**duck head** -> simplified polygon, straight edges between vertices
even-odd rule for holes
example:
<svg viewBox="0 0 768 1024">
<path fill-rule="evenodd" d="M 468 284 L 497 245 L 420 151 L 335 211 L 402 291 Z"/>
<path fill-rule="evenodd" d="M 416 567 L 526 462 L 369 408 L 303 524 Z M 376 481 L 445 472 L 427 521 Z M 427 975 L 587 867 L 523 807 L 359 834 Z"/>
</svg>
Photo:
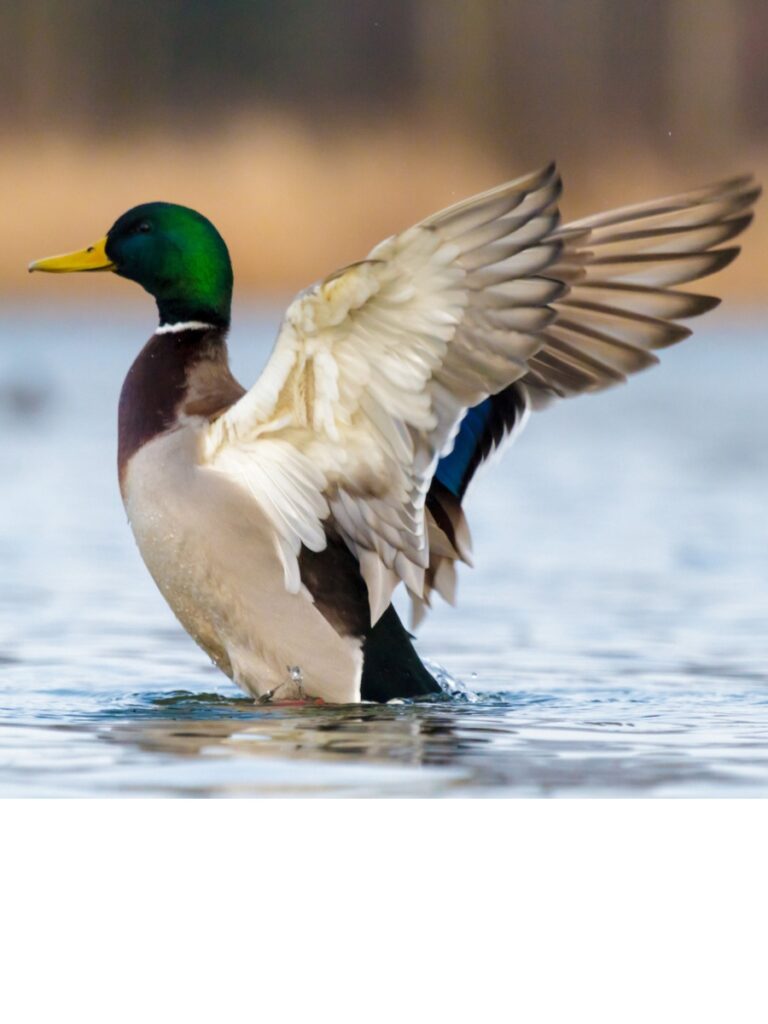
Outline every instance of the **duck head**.
<svg viewBox="0 0 768 1024">
<path fill-rule="evenodd" d="M 229 324 L 233 278 L 230 257 L 224 240 L 209 220 L 190 208 L 165 202 L 153 202 L 134 207 L 119 218 L 102 239 L 85 249 L 32 262 L 28 269 L 56 273 L 91 271 L 110 271 L 138 283 L 156 298 L 161 324 L 197 321 L 225 327 Z"/>
</svg>

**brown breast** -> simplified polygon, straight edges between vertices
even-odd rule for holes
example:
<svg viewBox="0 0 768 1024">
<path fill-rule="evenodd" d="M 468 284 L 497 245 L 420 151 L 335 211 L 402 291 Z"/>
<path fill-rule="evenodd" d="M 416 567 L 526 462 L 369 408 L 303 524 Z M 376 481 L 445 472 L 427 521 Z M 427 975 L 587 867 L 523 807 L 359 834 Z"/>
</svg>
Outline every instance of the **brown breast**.
<svg viewBox="0 0 768 1024">
<path fill-rule="evenodd" d="M 159 434 L 174 427 L 180 415 L 198 415 L 213 419 L 227 409 L 244 394 L 244 390 L 232 375 L 229 367 L 224 331 L 217 328 L 186 330 L 153 335 L 136 358 L 125 379 L 120 396 L 118 414 L 118 474 L 122 489 L 127 464 L 136 451 Z"/>
</svg>

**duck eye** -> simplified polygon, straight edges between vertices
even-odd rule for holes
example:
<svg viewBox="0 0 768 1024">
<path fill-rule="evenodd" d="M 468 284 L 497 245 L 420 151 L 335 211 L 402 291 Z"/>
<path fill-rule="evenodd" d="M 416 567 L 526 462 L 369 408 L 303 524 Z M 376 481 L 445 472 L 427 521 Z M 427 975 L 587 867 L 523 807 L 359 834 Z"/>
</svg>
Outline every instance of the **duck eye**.
<svg viewBox="0 0 768 1024">
<path fill-rule="evenodd" d="M 146 233 L 151 231 L 151 224 L 145 221 L 138 224 L 135 230 L 140 233 Z"/>
</svg>

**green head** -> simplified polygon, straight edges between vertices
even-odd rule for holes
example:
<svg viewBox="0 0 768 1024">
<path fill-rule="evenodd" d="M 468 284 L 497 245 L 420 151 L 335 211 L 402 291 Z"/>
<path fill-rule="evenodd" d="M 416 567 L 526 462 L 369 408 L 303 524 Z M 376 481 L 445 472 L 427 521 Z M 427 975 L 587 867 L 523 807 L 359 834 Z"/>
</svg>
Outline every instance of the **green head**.
<svg viewBox="0 0 768 1024">
<path fill-rule="evenodd" d="M 153 202 L 134 207 L 119 218 L 102 240 L 85 250 L 63 256 L 40 260 L 30 265 L 30 270 L 57 272 L 110 270 L 137 283 L 156 298 L 161 324 L 195 320 L 225 326 L 229 324 L 233 278 L 230 257 L 224 240 L 210 221 L 192 209 L 171 203 Z"/>
</svg>

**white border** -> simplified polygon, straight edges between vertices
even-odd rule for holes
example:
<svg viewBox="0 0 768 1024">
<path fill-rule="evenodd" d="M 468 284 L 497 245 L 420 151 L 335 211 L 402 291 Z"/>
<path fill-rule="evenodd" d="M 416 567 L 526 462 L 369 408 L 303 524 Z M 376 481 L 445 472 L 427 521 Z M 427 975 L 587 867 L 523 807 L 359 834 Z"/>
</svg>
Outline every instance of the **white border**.
<svg viewBox="0 0 768 1024">
<path fill-rule="evenodd" d="M 3 1018 L 11 1022 L 131 1022 L 232 1020 L 409 1022 L 454 1021 L 589 1022 L 764 1022 L 764 963 L 766 904 L 764 803 L 756 801 L 222 801 L 5 801 L 1 863 L 4 883 L 0 960 L 3 966 Z"/>
</svg>

